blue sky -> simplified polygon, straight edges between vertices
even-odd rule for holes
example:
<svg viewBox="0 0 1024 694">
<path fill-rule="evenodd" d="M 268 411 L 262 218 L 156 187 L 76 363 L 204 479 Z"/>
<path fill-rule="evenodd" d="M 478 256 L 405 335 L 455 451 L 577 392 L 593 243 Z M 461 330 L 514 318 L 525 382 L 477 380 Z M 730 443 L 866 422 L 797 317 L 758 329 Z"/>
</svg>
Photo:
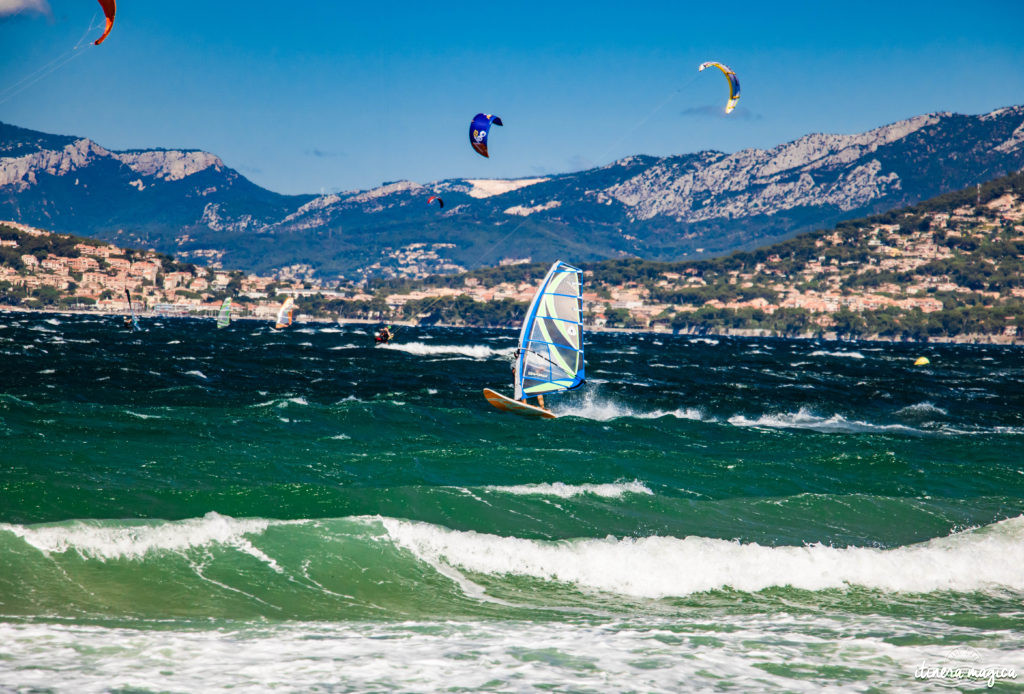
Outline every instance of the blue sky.
<svg viewBox="0 0 1024 694">
<path fill-rule="evenodd" d="M 92 0 L 0 0 L 0 120 L 43 131 L 86 136 L 109 148 L 198 148 L 213 152 L 256 183 L 284 193 L 352 190 L 403 178 L 424 182 L 453 177 L 517 177 L 576 170 L 637 153 L 661 155 L 772 146 L 813 131 L 855 133 L 917 114 L 936 111 L 979 113 L 1024 101 L 1024 2 L 727 3 L 639 2 L 387 3 L 121 0 L 115 29 L 100 48 L 85 44 L 65 66 L 13 94 L 9 86 L 100 33 L 101 11 Z M 506 125 L 491 132 L 490 160 L 477 156 L 468 145 L 468 122 L 477 111 L 500 114 Z M 698 63 L 716 59 L 736 69 L 742 84 L 741 104 L 730 117 L 722 116 L 727 87 L 720 73 L 696 73 Z M 10 7 L 27 4 L 45 9 L 10 14 Z"/>
</svg>

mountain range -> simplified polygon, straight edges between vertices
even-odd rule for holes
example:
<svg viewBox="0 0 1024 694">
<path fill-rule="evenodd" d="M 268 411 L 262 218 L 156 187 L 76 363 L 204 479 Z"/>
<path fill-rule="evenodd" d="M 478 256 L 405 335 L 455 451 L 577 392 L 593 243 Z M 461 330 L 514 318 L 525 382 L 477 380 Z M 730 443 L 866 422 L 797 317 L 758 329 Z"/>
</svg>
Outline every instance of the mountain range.
<svg viewBox="0 0 1024 694">
<path fill-rule="evenodd" d="M 368 190 L 322 195 L 282 195 L 257 186 L 212 154 L 196 150 L 159 149 L 111 151 L 86 138 L 47 134 L 0 122 L 0 217 L 60 232 L 91 236 L 127 246 L 146 246 L 181 257 L 259 272 L 281 270 L 325 276 L 420 275 L 496 264 L 503 259 L 549 260 L 561 256 L 578 262 L 621 257 L 668 260 L 710 256 L 760 246 L 841 220 L 896 208 L 1024 168 L 1024 106 L 1012 106 L 981 115 L 938 113 L 922 115 L 854 135 L 811 134 L 767 150 L 747 149 L 732 154 L 710 151 L 664 157 L 635 155 L 586 171 L 525 179 L 452 179 L 425 184 L 399 180 Z M 444 197 L 444 209 L 426 203 L 430 194 Z"/>
</svg>

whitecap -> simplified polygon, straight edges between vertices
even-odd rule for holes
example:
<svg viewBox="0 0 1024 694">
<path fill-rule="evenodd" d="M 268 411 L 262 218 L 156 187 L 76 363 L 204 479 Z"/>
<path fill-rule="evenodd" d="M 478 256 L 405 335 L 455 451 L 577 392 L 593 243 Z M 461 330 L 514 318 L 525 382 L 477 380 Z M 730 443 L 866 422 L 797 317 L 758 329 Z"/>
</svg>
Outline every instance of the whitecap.
<svg viewBox="0 0 1024 694">
<path fill-rule="evenodd" d="M 810 353 L 810 356 L 827 356 L 840 358 L 863 359 L 865 358 L 861 352 L 857 351 L 846 352 L 838 351 L 817 350 Z"/>
<path fill-rule="evenodd" d="M 585 495 L 592 495 L 607 498 L 620 498 L 626 493 L 636 494 L 653 495 L 652 491 L 643 483 L 638 480 L 629 482 L 566 484 L 561 482 L 529 484 L 505 486 L 492 485 L 483 487 L 485 491 L 530 496 L 555 496 L 565 499 Z"/>
<path fill-rule="evenodd" d="M 767 414 L 752 418 L 742 415 L 735 415 L 726 420 L 732 425 L 742 427 L 756 427 L 790 429 L 804 429 L 827 433 L 880 433 L 884 432 L 925 433 L 920 430 L 899 424 L 882 425 L 847 419 L 841 415 L 835 414 L 825 417 L 814 414 L 805 408 L 801 408 L 798 412 L 792 413 Z"/>
<path fill-rule="evenodd" d="M 455 355 L 480 360 L 496 357 L 505 357 L 510 356 L 516 351 L 514 347 L 496 349 L 483 345 L 428 345 L 421 342 L 412 342 L 410 343 L 393 343 L 380 345 L 381 349 L 404 352 L 418 356 Z"/>
</svg>

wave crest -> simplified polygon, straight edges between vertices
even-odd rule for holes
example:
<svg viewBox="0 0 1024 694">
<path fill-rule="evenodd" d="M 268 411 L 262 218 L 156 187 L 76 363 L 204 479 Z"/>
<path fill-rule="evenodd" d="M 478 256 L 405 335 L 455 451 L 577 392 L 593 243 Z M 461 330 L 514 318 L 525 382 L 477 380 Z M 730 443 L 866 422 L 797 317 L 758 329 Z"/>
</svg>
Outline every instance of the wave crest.
<svg viewBox="0 0 1024 694">
<path fill-rule="evenodd" d="M 21 538 L 30 545 L 47 554 L 60 554 L 72 551 L 87 559 L 141 559 L 151 552 L 166 551 L 181 553 L 189 549 L 217 544 L 233 546 L 251 553 L 252 548 L 244 535 L 263 533 L 273 522 L 262 519 L 238 519 L 212 512 L 202 517 L 178 521 L 147 521 L 130 524 L 121 521 L 115 526 L 106 521 L 75 521 L 69 524 L 33 526 L 0 524 L 0 531 L 7 531 Z"/>
</svg>

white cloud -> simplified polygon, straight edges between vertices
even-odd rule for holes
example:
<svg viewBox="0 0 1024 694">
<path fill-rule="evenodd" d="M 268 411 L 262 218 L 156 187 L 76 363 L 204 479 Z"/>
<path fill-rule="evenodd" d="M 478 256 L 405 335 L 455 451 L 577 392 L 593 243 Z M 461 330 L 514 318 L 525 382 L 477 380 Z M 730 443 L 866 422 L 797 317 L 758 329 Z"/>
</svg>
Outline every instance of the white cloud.
<svg viewBox="0 0 1024 694">
<path fill-rule="evenodd" d="M 49 16 L 52 14 L 47 0 L 0 0 L 0 17 L 5 17 L 12 16 L 23 13 L 37 13 Z"/>
</svg>

